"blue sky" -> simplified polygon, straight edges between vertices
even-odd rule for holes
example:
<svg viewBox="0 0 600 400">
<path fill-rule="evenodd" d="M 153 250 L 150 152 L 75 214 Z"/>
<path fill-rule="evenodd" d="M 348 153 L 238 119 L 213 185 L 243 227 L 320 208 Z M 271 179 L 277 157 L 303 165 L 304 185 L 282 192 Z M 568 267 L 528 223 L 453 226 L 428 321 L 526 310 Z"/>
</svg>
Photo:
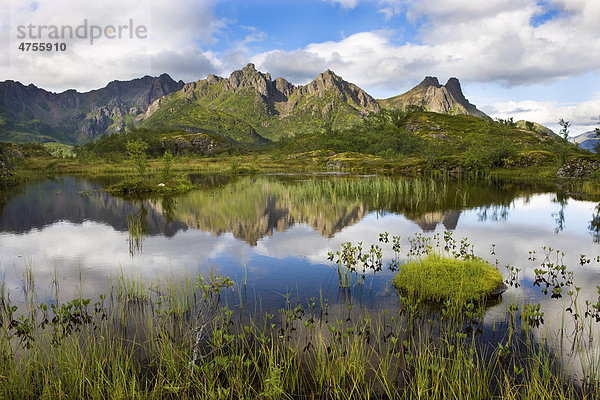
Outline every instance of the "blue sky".
<svg viewBox="0 0 600 400">
<path fill-rule="evenodd" d="M 399 39 L 410 40 L 414 37 L 416 25 L 408 24 L 404 15 L 396 16 L 387 21 L 375 3 L 358 3 L 354 8 L 342 7 L 337 3 L 311 0 L 305 1 L 252 1 L 248 2 L 228 1 L 216 3 L 216 17 L 232 21 L 231 28 L 216 35 L 221 40 L 209 48 L 216 51 L 225 52 L 236 42 L 255 30 L 265 34 L 264 39 L 253 46 L 253 50 L 257 52 L 269 51 L 274 49 L 291 50 L 304 47 L 309 44 L 332 40 L 339 40 L 350 35 L 366 31 L 389 29 L 398 30 Z"/>
<path fill-rule="evenodd" d="M 556 129 L 559 117 L 572 121 L 572 135 L 591 129 L 598 123 L 600 105 L 600 0 L 316 0 L 303 1 L 163 0 L 129 1 L 106 0 L 87 4 L 78 0 L 4 0 L 8 7 L 0 7 L 0 76 L 56 91 L 72 88 L 83 91 L 104 86 L 113 79 L 123 80 L 166 72 L 174 78 L 188 82 L 205 78 L 209 72 L 224 76 L 252 61 L 261 71 L 285 78 L 295 84 L 305 84 L 327 68 L 364 89 L 376 98 L 390 97 L 408 90 L 428 75 L 437 76 L 442 83 L 452 76 L 458 77 L 468 99 L 493 117 L 534 120 Z M 17 26 L 21 24 L 79 25 L 84 20 L 103 27 L 132 20 L 149 28 L 149 37 L 143 40 L 109 40 L 101 37 L 92 46 L 85 40 L 67 40 L 68 50 L 63 53 L 32 54 L 18 51 Z"/>
</svg>

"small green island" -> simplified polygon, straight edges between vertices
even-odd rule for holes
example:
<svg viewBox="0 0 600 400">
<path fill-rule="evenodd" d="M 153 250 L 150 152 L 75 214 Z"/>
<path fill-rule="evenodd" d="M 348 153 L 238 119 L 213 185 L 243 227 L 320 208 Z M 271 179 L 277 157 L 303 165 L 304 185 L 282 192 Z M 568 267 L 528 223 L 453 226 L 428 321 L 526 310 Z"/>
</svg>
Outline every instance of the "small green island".
<svg viewBox="0 0 600 400">
<path fill-rule="evenodd" d="M 478 257 L 471 257 L 464 259 L 448 257 L 436 253 L 432 253 L 421 258 L 407 262 L 401 266 L 398 273 L 393 280 L 394 286 L 401 291 L 424 301 L 435 302 L 441 302 L 452 299 L 456 300 L 462 303 L 481 300 L 500 293 L 506 289 L 501 273 L 490 263 Z"/>
<path fill-rule="evenodd" d="M 177 194 L 187 192 L 195 188 L 187 176 L 175 176 L 173 172 L 173 154 L 167 151 L 162 155 L 162 167 L 158 175 L 146 175 L 147 166 L 146 151 L 148 147 L 147 142 L 139 141 L 128 141 L 126 148 L 129 160 L 137 172 L 137 176 L 125 178 L 119 182 L 108 187 L 106 190 L 113 194 L 128 196 L 153 195 Z"/>
</svg>

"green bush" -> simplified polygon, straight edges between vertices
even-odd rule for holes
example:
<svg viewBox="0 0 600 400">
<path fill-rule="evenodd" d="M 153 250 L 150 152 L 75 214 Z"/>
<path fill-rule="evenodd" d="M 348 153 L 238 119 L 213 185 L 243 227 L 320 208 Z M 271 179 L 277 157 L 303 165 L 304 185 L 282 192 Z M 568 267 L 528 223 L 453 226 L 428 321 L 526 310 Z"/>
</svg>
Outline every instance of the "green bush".
<svg viewBox="0 0 600 400">
<path fill-rule="evenodd" d="M 127 142 L 126 149 L 129 160 L 137 170 L 139 175 L 142 176 L 146 170 L 147 164 L 147 159 L 146 150 L 148 149 L 148 145 L 145 141 L 139 140 L 131 141 Z"/>
</svg>

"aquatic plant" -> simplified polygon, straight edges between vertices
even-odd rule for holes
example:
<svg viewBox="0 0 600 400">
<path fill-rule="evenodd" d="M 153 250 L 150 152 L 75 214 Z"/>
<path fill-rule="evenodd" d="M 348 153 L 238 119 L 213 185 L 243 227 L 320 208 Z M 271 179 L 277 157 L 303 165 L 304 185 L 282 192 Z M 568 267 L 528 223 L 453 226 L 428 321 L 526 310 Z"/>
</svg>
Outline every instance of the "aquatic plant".
<svg viewBox="0 0 600 400">
<path fill-rule="evenodd" d="M 524 300 L 509 304 L 491 326 L 483 321 L 486 304 L 474 301 L 458 307 L 450 298 L 435 305 L 407 292 L 387 297 L 391 302 L 381 309 L 364 308 L 352 295 L 366 287 L 357 287 L 362 269 L 358 268 L 351 277 L 351 288 L 341 288 L 342 298 L 331 305 L 323 296 L 295 300 L 291 292 L 283 293 L 280 309 L 263 311 L 259 300 L 247 307 L 242 300 L 236 305 L 234 291 L 246 289 L 215 270 L 181 282 L 144 282 L 123 270 L 97 300 L 81 297 L 61 301 L 58 297 L 50 304 L 38 302 L 32 269 L 23 275 L 25 301 L 15 302 L 2 281 L 0 288 L 0 398 L 139 399 L 178 399 L 299 398 L 352 399 L 387 398 L 393 399 L 572 398 L 599 398 L 600 381 L 597 352 L 583 332 L 593 335 L 592 325 L 600 321 L 600 287 L 597 301 L 583 301 L 577 287 L 562 286 L 572 302 L 562 318 L 582 321 L 578 337 L 574 339 L 574 351 L 581 352 L 583 377 L 579 380 L 570 377 L 545 339 L 535 338 L 546 319 L 541 305 Z M 448 231 L 430 237 L 419 235 L 409 239 L 410 249 L 401 255 L 399 237 L 381 233 L 380 243 L 391 243 L 394 256 L 387 266 L 401 270 L 408 262 L 430 259 L 432 253 L 443 259 L 477 260 L 467 239 L 456 241 Z M 364 251 L 361 244 L 345 244 L 337 256 L 350 265 L 384 267 L 379 250 Z M 539 278 L 563 284 L 560 259 L 549 271 L 557 271 L 558 281 L 545 272 Z M 591 259 L 581 255 L 581 265 L 591 263 Z M 557 250 L 548 250 L 552 260 Z M 545 256 L 541 261 L 548 272 Z"/>
<path fill-rule="evenodd" d="M 363 283 L 366 278 L 366 273 L 368 270 L 377 272 L 382 269 L 382 249 L 377 245 L 372 245 L 368 251 L 363 252 L 362 241 L 355 245 L 350 242 L 342 243 L 342 250 L 338 251 L 334 255 L 333 251 L 328 253 L 328 257 L 329 261 L 335 261 L 337 271 L 339 287 L 343 288 L 347 288 L 351 287 L 353 274 L 358 274 L 360 278 L 356 283 Z"/>
</svg>

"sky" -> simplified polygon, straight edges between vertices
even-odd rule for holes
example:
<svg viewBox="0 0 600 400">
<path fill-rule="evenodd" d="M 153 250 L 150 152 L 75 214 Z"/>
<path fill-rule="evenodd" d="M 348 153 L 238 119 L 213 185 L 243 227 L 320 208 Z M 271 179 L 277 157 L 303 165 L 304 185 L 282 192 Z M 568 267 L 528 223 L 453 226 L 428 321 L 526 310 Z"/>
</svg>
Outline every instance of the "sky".
<svg viewBox="0 0 600 400">
<path fill-rule="evenodd" d="M 57 92 L 72 89 L 86 91 L 102 87 L 112 80 L 128 80 L 147 75 L 167 73 L 174 79 L 188 82 L 203 79 L 210 73 L 225 76 L 251 62 L 261 71 L 297 84 L 305 84 L 327 69 L 356 84 L 376 98 L 387 98 L 407 91 L 427 76 L 437 76 L 442 84 L 452 77 L 458 77 L 468 100 L 493 118 L 525 119 L 544 124 L 558 132 L 558 119 L 571 121 L 570 136 L 598 127 L 600 115 L 600 0 L 266 0 L 245 1 L 221 0 L 105 0 L 94 2 L 75 0 L 0 0 L 0 80 L 15 80 Z M 66 50 L 22 51 L 18 46 L 31 42 L 65 43 Z"/>
</svg>

